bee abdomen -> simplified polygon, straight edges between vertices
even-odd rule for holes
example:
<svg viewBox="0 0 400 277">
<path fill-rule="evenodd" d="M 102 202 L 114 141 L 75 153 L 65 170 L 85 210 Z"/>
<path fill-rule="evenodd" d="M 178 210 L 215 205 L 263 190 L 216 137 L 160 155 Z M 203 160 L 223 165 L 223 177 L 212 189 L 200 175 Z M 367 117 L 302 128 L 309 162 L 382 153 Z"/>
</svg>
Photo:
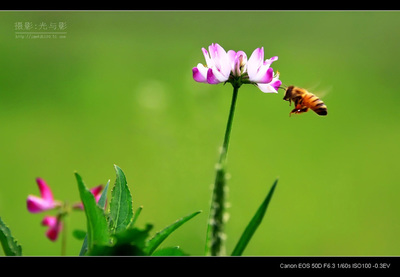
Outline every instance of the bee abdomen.
<svg viewBox="0 0 400 277">
<path fill-rule="evenodd" d="M 319 102 L 316 105 L 312 107 L 312 110 L 318 114 L 319 115 L 327 115 L 327 108 L 325 104 L 320 100 L 318 98 Z"/>
</svg>

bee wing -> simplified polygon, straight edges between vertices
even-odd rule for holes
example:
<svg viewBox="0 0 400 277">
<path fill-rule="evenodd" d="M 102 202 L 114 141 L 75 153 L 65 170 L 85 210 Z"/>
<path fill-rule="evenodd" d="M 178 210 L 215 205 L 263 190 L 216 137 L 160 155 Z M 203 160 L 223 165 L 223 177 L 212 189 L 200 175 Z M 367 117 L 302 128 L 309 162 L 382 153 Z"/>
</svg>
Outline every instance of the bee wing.
<svg viewBox="0 0 400 277">
<path fill-rule="evenodd" d="M 329 86 L 324 88 L 325 89 L 317 89 L 318 85 L 319 87 L 320 82 L 317 84 L 312 86 L 312 88 L 307 88 L 307 91 L 312 93 L 318 97 L 322 99 L 323 98 L 330 93 L 332 89 L 332 85 Z"/>
</svg>

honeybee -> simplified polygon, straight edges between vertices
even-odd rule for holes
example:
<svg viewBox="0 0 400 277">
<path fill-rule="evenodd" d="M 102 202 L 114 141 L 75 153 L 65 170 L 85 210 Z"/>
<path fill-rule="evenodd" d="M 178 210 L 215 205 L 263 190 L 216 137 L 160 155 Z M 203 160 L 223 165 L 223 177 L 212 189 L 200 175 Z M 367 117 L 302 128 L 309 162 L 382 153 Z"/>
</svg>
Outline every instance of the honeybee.
<svg viewBox="0 0 400 277">
<path fill-rule="evenodd" d="M 290 105 L 292 100 L 296 106 L 289 114 L 290 117 L 292 113 L 298 114 L 306 112 L 310 109 L 319 115 L 323 116 L 327 115 L 327 108 L 323 101 L 313 94 L 302 88 L 297 87 L 293 86 L 289 86 L 286 90 L 283 100 L 289 101 Z"/>
</svg>

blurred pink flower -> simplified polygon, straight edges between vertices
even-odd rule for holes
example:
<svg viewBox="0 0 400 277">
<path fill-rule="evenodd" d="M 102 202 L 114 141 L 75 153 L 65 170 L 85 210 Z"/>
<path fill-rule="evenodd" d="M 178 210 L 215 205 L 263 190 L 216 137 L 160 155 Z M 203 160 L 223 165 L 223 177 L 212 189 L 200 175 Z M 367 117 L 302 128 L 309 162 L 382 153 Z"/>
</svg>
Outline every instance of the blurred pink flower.
<svg viewBox="0 0 400 277">
<path fill-rule="evenodd" d="M 37 177 L 36 181 L 38 185 L 41 197 L 34 196 L 32 195 L 28 195 L 27 202 L 27 208 L 29 212 L 33 213 L 37 213 L 48 210 L 52 209 L 59 206 L 61 204 L 57 201 L 54 201 L 54 199 L 50 188 L 43 179 Z"/>
<path fill-rule="evenodd" d="M 94 187 L 90 189 L 90 192 L 94 195 L 96 202 L 97 204 L 101 196 L 101 194 L 103 187 L 104 186 L 100 185 L 95 187 Z M 73 208 L 78 209 L 79 209 L 83 210 L 84 208 L 83 203 L 81 202 L 73 205 Z"/>
<path fill-rule="evenodd" d="M 42 219 L 42 224 L 43 226 L 47 226 L 49 227 L 47 231 L 46 230 L 46 235 L 50 240 L 55 241 L 57 240 L 58 236 L 62 229 L 63 225 L 61 221 L 57 217 L 51 216 L 45 216 L 43 220 Z"/>
</svg>

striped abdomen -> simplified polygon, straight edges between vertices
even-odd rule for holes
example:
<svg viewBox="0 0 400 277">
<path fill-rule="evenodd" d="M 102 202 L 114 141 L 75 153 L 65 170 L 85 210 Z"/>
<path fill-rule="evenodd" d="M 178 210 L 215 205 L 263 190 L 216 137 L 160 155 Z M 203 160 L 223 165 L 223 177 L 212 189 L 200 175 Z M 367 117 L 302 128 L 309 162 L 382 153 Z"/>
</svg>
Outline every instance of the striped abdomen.
<svg viewBox="0 0 400 277">
<path fill-rule="evenodd" d="M 299 104 L 306 107 L 311 109 L 319 115 L 327 115 L 327 107 L 322 100 L 321 100 L 316 96 L 313 94 L 308 92 L 299 102 L 298 104 Z"/>
</svg>

